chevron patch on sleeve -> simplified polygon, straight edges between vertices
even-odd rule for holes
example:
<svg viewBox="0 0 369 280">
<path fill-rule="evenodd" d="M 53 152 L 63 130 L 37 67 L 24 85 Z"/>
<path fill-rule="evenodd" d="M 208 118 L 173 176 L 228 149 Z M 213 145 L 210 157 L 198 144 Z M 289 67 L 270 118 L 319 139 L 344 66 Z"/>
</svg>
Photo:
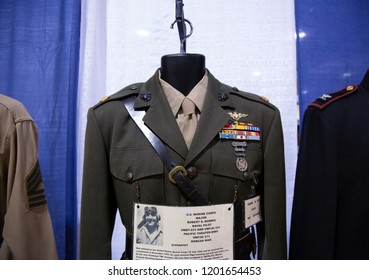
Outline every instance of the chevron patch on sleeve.
<svg viewBox="0 0 369 280">
<path fill-rule="evenodd" d="M 40 168 L 39 161 L 37 161 L 35 165 L 31 171 L 26 178 L 27 198 L 28 202 L 28 206 L 30 209 L 33 208 L 47 204 L 46 196 L 44 186 L 42 179 L 41 169 Z"/>
</svg>

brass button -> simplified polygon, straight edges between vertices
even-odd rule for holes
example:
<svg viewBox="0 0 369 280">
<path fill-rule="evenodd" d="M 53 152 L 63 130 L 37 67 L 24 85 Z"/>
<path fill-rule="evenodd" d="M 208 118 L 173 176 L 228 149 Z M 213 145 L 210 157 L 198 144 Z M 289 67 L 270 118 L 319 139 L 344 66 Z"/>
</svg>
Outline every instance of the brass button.
<svg viewBox="0 0 369 280">
<path fill-rule="evenodd" d="M 350 91 L 354 89 L 354 86 L 350 85 L 352 86 L 347 86 L 346 89 L 348 91 Z"/>
<path fill-rule="evenodd" d="M 190 179 L 194 179 L 198 174 L 198 172 L 196 168 L 194 167 L 190 167 L 188 168 L 187 169 L 187 175 Z"/>
<path fill-rule="evenodd" d="M 110 96 L 106 96 L 101 99 L 100 98 L 100 102 L 103 102 L 109 99 Z"/>
<path fill-rule="evenodd" d="M 269 99 L 268 98 L 264 96 L 260 96 L 260 98 L 266 102 L 269 102 Z"/>
<path fill-rule="evenodd" d="M 130 170 L 129 169 L 126 173 L 126 178 L 127 182 L 131 182 L 133 178 L 133 172 Z"/>
</svg>

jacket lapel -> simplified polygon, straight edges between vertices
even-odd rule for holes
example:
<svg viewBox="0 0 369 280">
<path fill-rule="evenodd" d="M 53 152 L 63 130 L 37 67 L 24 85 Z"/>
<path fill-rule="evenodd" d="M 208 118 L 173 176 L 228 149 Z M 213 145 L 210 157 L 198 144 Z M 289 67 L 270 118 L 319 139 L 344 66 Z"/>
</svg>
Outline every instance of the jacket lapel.
<svg viewBox="0 0 369 280">
<path fill-rule="evenodd" d="M 147 111 L 143 119 L 144 122 L 154 134 L 155 134 L 168 146 L 180 155 L 184 159 L 188 153 L 186 145 L 177 123 L 174 117 L 158 79 L 158 70 L 154 76 L 149 79 L 141 88 L 140 93 L 135 102 L 135 109 L 141 109 L 145 107 L 148 107 Z M 150 97 L 148 101 L 147 95 Z M 142 97 L 146 96 L 146 98 Z"/>
<path fill-rule="evenodd" d="M 214 137 L 218 137 L 218 133 L 230 119 L 230 117 L 225 109 L 221 107 L 226 107 L 231 109 L 235 107 L 229 98 L 229 97 L 225 100 L 218 97 L 220 93 L 230 94 L 223 87 L 221 83 L 213 77 L 209 71 L 209 83 L 203 110 L 202 111 L 200 119 L 194 138 L 187 156 L 184 164 L 185 166 L 191 162 L 195 157 L 201 153 L 214 138 Z"/>
</svg>

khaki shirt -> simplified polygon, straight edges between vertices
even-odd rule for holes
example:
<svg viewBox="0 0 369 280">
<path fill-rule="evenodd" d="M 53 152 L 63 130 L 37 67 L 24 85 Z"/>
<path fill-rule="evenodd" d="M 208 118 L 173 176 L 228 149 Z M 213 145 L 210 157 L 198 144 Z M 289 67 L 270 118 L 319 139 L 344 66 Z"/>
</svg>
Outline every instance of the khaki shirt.
<svg viewBox="0 0 369 280">
<path fill-rule="evenodd" d="M 0 208 L 0 259 L 56 259 L 58 258 L 52 225 L 49 213 L 43 181 L 38 158 L 38 136 L 37 127 L 27 111 L 21 103 L 0 93 Z"/>
<path fill-rule="evenodd" d="M 168 83 L 159 77 L 160 84 L 162 87 L 165 95 L 168 101 L 170 107 L 176 119 L 180 127 L 184 117 L 181 109 L 181 105 L 183 100 L 185 96 L 172 86 Z M 197 114 L 198 120 L 204 105 L 208 83 L 208 75 L 206 70 L 205 75 L 199 82 L 191 91 L 186 98 L 190 99 L 195 103 L 197 110 Z"/>
</svg>

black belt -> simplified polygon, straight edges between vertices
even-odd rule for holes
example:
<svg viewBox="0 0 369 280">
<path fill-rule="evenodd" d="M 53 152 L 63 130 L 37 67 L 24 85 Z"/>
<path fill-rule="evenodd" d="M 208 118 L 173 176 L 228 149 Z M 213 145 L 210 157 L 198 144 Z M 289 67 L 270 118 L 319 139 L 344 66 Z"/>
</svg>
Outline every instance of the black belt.
<svg viewBox="0 0 369 280">
<path fill-rule="evenodd" d="M 200 192 L 192 183 L 187 176 L 187 172 L 184 167 L 176 164 L 172 159 L 170 154 L 168 150 L 161 140 L 146 126 L 142 120 L 144 115 L 145 115 L 145 111 L 134 111 L 134 102 L 136 98 L 135 95 L 127 98 L 123 99 L 123 103 L 131 117 L 146 137 L 157 153 L 163 162 L 165 166 L 169 171 L 168 175 L 170 180 L 174 184 L 176 184 L 188 200 L 192 201 L 196 205 L 201 206 L 209 204 L 208 200 L 204 198 Z"/>
</svg>

